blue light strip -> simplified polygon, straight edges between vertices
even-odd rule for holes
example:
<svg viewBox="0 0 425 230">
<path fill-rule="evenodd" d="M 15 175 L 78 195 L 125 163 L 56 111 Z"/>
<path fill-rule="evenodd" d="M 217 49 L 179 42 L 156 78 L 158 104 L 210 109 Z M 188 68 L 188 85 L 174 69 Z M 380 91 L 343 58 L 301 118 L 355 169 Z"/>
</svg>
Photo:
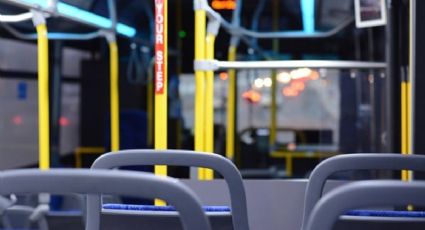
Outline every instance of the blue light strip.
<svg viewBox="0 0 425 230">
<path fill-rule="evenodd" d="M 112 25 L 111 21 L 108 19 L 91 13 L 87 11 L 82 10 L 76 7 L 75 7 L 61 2 L 57 2 L 57 11 L 61 14 L 63 14 L 70 17 L 77 17 L 92 24 L 98 25 L 99 27 L 106 28 L 110 28 Z"/>
<path fill-rule="evenodd" d="M 128 37 L 133 37 L 135 36 L 137 32 L 136 33 L 136 29 L 134 29 L 134 28 L 121 23 L 118 23 L 117 26 L 117 33 L 121 34 Z"/>
<path fill-rule="evenodd" d="M 36 4 L 40 6 L 45 8 L 48 7 L 48 0 L 22 0 L 25 2 L 32 4 Z"/>
<path fill-rule="evenodd" d="M 303 31 L 306 33 L 314 33 L 315 31 L 315 0 L 300 0 L 301 2 L 301 6 L 303 25 Z"/>
<path fill-rule="evenodd" d="M 89 24 L 93 24 L 99 27 L 106 29 L 111 29 L 112 23 L 110 19 L 100 16 L 84 10 L 78 8 L 68 4 L 60 2 L 58 1 L 57 6 L 58 13 L 63 14 L 63 15 L 87 22 Z M 117 33 L 129 37 L 134 37 L 136 34 L 136 30 L 131 27 L 121 23 L 117 23 Z M 25 2 L 38 5 L 45 8 L 48 7 L 48 0 L 24 0 Z"/>
</svg>

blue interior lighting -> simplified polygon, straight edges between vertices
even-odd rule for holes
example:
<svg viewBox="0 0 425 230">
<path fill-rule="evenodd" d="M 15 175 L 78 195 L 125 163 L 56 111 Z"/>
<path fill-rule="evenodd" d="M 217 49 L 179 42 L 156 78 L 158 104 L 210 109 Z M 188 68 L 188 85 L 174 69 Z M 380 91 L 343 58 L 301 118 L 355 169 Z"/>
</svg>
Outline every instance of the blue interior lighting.
<svg viewBox="0 0 425 230">
<path fill-rule="evenodd" d="M 78 18 L 79 20 L 83 20 L 88 22 L 92 24 L 98 25 L 99 27 L 106 28 L 110 28 L 112 25 L 111 20 L 108 19 L 104 17 L 99 16 L 95 14 L 93 14 L 87 11 L 82 10 L 76 7 L 60 2 L 58 2 L 57 7 L 58 12 L 67 16 L 74 17 Z"/>
<path fill-rule="evenodd" d="M 48 0 L 24 0 L 22 1 L 28 3 L 32 4 L 36 4 L 42 7 L 48 7 Z"/>
<path fill-rule="evenodd" d="M 314 33 L 315 31 L 315 0 L 300 0 L 301 2 L 301 6 L 303 25 L 303 31 L 306 33 Z"/>
<path fill-rule="evenodd" d="M 121 23 L 118 23 L 117 26 L 117 32 L 120 34 L 124 35 L 128 37 L 134 37 L 136 34 L 136 30 L 134 28 Z"/>
<path fill-rule="evenodd" d="M 93 24 L 102 28 L 108 29 L 111 28 L 112 24 L 111 20 L 109 19 L 92 13 L 78 8 L 68 4 L 59 2 L 57 4 L 57 9 L 59 13 L 70 17 L 77 18 L 90 24 Z M 117 23 L 117 33 L 129 37 L 134 37 L 136 34 L 136 30 L 129 26 L 121 23 Z M 26 2 L 39 5 L 42 7 L 48 7 L 48 0 L 23 0 Z"/>
</svg>

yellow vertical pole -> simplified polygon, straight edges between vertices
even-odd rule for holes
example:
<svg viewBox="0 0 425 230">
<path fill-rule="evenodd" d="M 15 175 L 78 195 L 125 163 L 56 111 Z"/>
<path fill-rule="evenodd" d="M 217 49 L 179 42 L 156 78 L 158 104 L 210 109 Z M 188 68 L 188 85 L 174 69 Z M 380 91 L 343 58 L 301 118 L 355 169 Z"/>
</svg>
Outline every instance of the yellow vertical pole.
<svg viewBox="0 0 425 230">
<path fill-rule="evenodd" d="M 414 72 L 415 62 L 414 57 L 415 53 L 414 48 L 416 41 L 414 35 L 414 27 L 416 23 L 416 12 L 415 14 L 416 6 L 416 0 L 410 0 L 409 5 L 409 67 L 408 76 L 403 80 L 402 85 L 402 150 L 402 154 L 407 154 L 405 155 L 413 154 L 414 148 L 414 122 L 412 113 L 414 112 L 414 108 L 412 108 L 412 102 L 414 102 L 414 98 L 412 98 L 414 91 L 412 91 L 412 85 L 414 88 Z M 413 172 L 409 170 L 402 170 L 402 181 L 413 181 Z M 408 205 L 407 210 L 411 211 L 415 210 L 413 205 Z"/>
<path fill-rule="evenodd" d="M 204 118 L 205 108 L 205 72 L 201 70 L 195 70 L 195 83 L 196 87 L 195 96 L 195 119 L 194 123 L 195 135 L 195 151 L 204 151 L 205 147 L 205 142 L 204 138 L 205 132 L 204 130 L 205 126 Z M 205 59 L 206 27 L 206 14 L 205 10 L 201 8 L 202 9 L 195 9 L 195 61 L 201 61 Z M 203 170 L 198 170 L 198 179 L 204 179 L 204 175 Z"/>
<path fill-rule="evenodd" d="M 116 32 L 117 18 L 115 6 L 115 1 L 108 1 L 109 16 L 110 16 L 112 22 L 111 25 L 111 30 L 106 34 L 106 38 L 108 42 L 109 46 L 110 58 L 110 127 L 111 151 L 115 152 L 120 150 L 120 118 L 119 95 L 119 60 L 118 47 L 116 37 Z"/>
<path fill-rule="evenodd" d="M 413 73 L 412 66 L 413 56 L 412 58 L 413 46 L 413 26 L 412 22 L 413 5 L 413 1 L 410 1 L 409 26 L 409 69 L 409 73 L 405 80 L 403 78 L 401 85 L 401 110 L 402 130 L 401 128 L 402 134 L 402 154 L 412 154 L 410 153 L 412 142 L 410 132 L 411 126 L 410 128 L 411 122 L 410 123 L 411 116 L 411 93 L 410 95 L 411 89 L 410 80 Z M 402 170 L 402 181 L 408 181 L 412 179 L 412 175 L 410 171 L 406 170 Z"/>
<path fill-rule="evenodd" d="M 410 129 L 413 128 L 409 125 L 411 125 L 410 119 L 411 119 L 411 80 L 410 82 L 411 78 L 410 79 L 411 74 L 412 74 L 410 69 L 409 74 L 409 76 L 406 83 L 405 89 L 406 97 L 405 95 L 406 101 L 405 124 L 406 128 L 406 141 L 405 154 L 409 155 L 412 154 L 411 149 L 412 142 Z M 413 177 L 413 174 L 411 170 L 403 170 L 402 173 L 402 180 L 405 181 L 412 181 Z M 411 211 L 415 210 L 413 205 L 409 205 L 405 208 L 407 208 L 407 210 Z"/>
<path fill-rule="evenodd" d="M 118 48 L 117 43 L 114 38 L 109 41 L 110 59 L 110 105 L 111 139 L 111 151 L 118 151 L 120 147 L 120 137 L 119 104 L 119 72 L 118 67 L 119 69 L 118 56 Z"/>
<path fill-rule="evenodd" d="M 406 152 L 408 155 L 413 154 L 411 151 L 412 140 L 411 133 L 411 121 L 410 123 L 411 117 L 411 99 L 412 101 L 411 94 L 411 85 L 410 76 L 406 86 L 406 103 L 407 107 L 406 116 L 406 124 L 407 128 L 406 139 Z M 411 181 L 413 178 L 413 174 L 411 170 L 407 170 L 406 173 L 407 181 Z"/>
<path fill-rule="evenodd" d="M 229 78 L 228 87 L 227 110 L 227 114 L 226 145 L 226 157 L 231 160 L 238 163 L 240 159 L 235 159 L 235 153 L 236 149 L 235 142 L 236 129 L 237 125 L 236 121 L 237 107 L 237 99 L 236 95 L 238 90 L 237 89 L 236 69 L 228 69 L 228 80 Z M 228 61 L 236 61 L 237 52 L 237 48 L 240 40 L 240 36 L 236 35 L 232 35 L 230 39 L 230 44 L 228 50 Z M 236 3 L 236 7 L 233 12 L 232 19 L 232 25 L 238 27 L 241 25 L 241 16 L 243 1 L 239 0 Z"/>
<path fill-rule="evenodd" d="M 402 135 L 404 130 L 402 145 L 402 154 L 413 154 L 411 150 L 413 149 L 413 142 L 411 134 L 412 126 L 413 124 L 411 120 L 412 116 L 411 117 L 412 112 L 411 103 L 412 100 L 411 95 L 411 84 L 413 73 L 413 69 L 414 61 L 413 57 L 414 47 L 414 35 L 413 31 L 414 21 L 414 10 L 415 0 L 410 0 L 409 9 L 409 69 L 407 79 L 405 79 L 405 82 L 402 82 L 402 101 L 404 97 L 404 107 L 402 102 L 402 120 L 404 127 L 402 130 Z M 402 181 L 408 181 L 412 180 L 413 176 L 412 171 L 404 170 L 402 172 Z M 412 206 L 407 207 L 412 209 Z"/>
<path fill-rule="evenodd" d="M 48 52 L 48 39 L 47 28 L 45 23 L 41 23 L 36 26 L 37 33 L 38 59 L 38 101 L 39 107 L 38 111 L 39 133 L 39 168 L 42 170 L 48 170 L 50 166 L 50 161 L 49 157 L 50 153 L 50 145 L 49 108 L 49 75 Z"/>
<path fill-rule="evenodd" d="M 291 154 L 290 153 L 285 156 L 285 162 L 287 175 L 288 177 L 292 176 L 293 163 L 293 159 Z"/>
<path fill-rule="evenodd" d="M 168 89 L 167 85 L 168 67 L 168 0 L 156 0 L 155 3 L 155 102 L 154 106 L 155 114 L 155 149 L 160 150 L 167 149 L 167 138 L 168 134 L 167 125 L 167 120 L 168 114 L 167 105 Z M 161 176 L 167 176 L 167 167 L 164 165 L 155 165 L 155 174 Z M 155 205 L 165 205 L 165 202 L 159 199 L 155 200 Z"/>
<path fill-rule="evenodd" d="M 212 153 L 214 152 L 214 71 L 206 71 L 205 104 L 205 152 Z M 209 33 L 206 38 L 206 60 L 214 60 L 214 48 L 216 35 Z M 199 169 L 204 170 L 203 172 L 205 180 L 212 180 L 214 177 L 213 171 L 209 169 Z"/>
<path fill-rule="evenodd" d="M 228 89 L 227 112 L 227 121 L 226 144 L 226 157 L 231 160 L 234 160 L 235 152 L 235 131 L 236 123 L 235 125 L 236 105 L 236 89 L 237 85 L 236 76 L 236 71 L 233 69 L 228 70 L 228 71 L 228 80 L 229 78 Z M 236 61 L 236 54 L 237 50 L 236 46 L 230 46 L 228 52 L 228 61 Z"/>
<path fill-rule="evenodd" d="M 407 87 L 407 82 L 403 79 L 401 83 L 401 123 L 402 121 L 401 128 L 401 151 L 403 155 L 404 155 L 408 154 L 407 147 L 407 115 L 406 110 L 407 112 L 407 101 L 406 97 Z M 407 178 L 408 171 L 404 170 L 402 172 L 402 180 L 407 182 L 408 178 L 408 176 Z"/>
<path fill-rule="evenodd" d="M 50 129 L 49 118 L 50 114 L 49 109 L 49 62 L 48 33 L 45 18 L 41 12 L 33 11 L 33 22 L 36 28 L 37 34 L 37 44 L 38 52 L 37 56 L 38 66 L 38 107 L 39 151 L 39 170 L 49 170 L 50 166 Z M 39 199 L 39 205 L 45 205 L 49 203 L 50 197 L 48 194 L 39 194 L 38 201 Z"/>
</svg>

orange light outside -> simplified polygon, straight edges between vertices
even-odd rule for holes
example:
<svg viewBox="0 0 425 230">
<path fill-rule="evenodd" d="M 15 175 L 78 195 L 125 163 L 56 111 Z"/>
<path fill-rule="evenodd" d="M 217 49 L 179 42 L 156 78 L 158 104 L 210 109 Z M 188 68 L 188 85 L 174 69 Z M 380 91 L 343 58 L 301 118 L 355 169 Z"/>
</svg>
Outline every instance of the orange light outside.
<svg viewBox="0 0 425 230">
<path fill-rule="evenodd" d="M 283 88 L 282 91 L 283 96 L 288 97 L 294 97 L 298 96 L 305 90 L 307 82 L 317 80 L 321 77 L 318 71 L 309 69 L 310 68 L 299 68 L 301 69 L 292 70 L 290 74 L 292 79 L 290 85 Z"/>
<path fill-rule="evenodd" d="M 221 72 L 219 75 L 220 79 L 224 81 L 228 79 L 228 73 L 226 72 Z"/>
<path fill-rule="evenodd" d="M 246 100 L 251 103 L 258 103 L 261 99 L 261 94 L 258 92 L 254 90 L 247 90 L 249 91 L 245 91 L 242 95 L 242 98 Z"/>
<path fill-rule="evenodd" d="M 282 91 L 282 94 L 287 97 L 295 97 L 299 95 L 299 91 L 295 89 L 294 88 L 289 86 L 290 87 L 284 87 Z"/>
<path fill-rule="evenodd" d="M 302 81 L 295 81 L 291 83 L 291 88 L 292 88 L 298 91 L 303 91 L 305 88 L 305 83 Z"/>
<path fill-rule="evenodd" d="M 310 74 L 310 79 L 313 80 L 318 80 L 320 76 L 318 72 L 319 71 L 312 71 L 311 76 Z"/>
<path fill-rule="evenodd" d="M 212 8 L 216 10 L 234 10 L 236 8 L 236 4 L 235 0 L 213 0 L 211 4 Z"/>
</svg>

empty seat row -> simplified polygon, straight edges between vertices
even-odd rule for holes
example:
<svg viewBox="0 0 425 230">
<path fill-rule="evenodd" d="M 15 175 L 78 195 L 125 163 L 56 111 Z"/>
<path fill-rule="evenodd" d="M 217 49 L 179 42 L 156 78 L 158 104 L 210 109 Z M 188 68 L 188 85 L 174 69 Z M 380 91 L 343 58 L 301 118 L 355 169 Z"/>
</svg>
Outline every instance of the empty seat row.
<svg viewBox="0 0 425 230">
<path fill-rule="evenodd" d="M 91 170 L 54 170 L 46 172 L 41 172 L 36 170 L 12 171 L 4 173 L 10 178 L 23 181 L 27 175 L 25 188 L 30 192 L 47 192 L 54 193 L 75 192 L 87 194 L 87 229 L 99 229 L 101 225 L 101 213 L 107 213 L 117 215 L 138 215 L 143 216 L 150 215 L 165 223 L 170 218 L 178 219 L 180 213 L 184 228 L 189 230 L 187 221 L 193 221 L 197 227 L 207 224 L 210 228 L 210 221 L 217 215 L 231 219 L 231 225 L 219 229 L 249 230 L 249 226 L 246 194 L 242 178 L 236 167 L 227 159 L 215 154 L 203 154 L 198 152 L 178 150 L 166 150 L 162 151 L 148 150 L 129 150 L 105 154 L 95 161 Z M 419 193 L 423 184 L 417 182 L 409 184 L 392 181 L 373 181 L 352 183 L 338 187 L 322 197 L 323 189 L 327 179 L 336 172 L 351 170 L 407 170 L 425 171 L 425 156 L 414 155 L 410 156 L 403 156 L 399 154 L 350 154 L 337 156 L 324 161 L 315 168 L 311 175 L 306 187 L 302 228 L 306 230 L 315 229 L 328 229 L 339 215 L 357 220 L 369 220 L 373 217 L 382 222 L 391 221 L 395 218 L 404 221 L 409 221 L 413 218 L 424 218 L 423 212 L 414 212 L 383 210 L 372 210 L 356 209 L 379 205 L 393 205 L 422 204 L 420 198 L 404 199 L 397 200 L 395 194 L 401 194 L 400 191 L 406 191 L 415 196 L 421 197 Z M 135 172 L 122 172 L 108 170 L 131 165 L 162 165 L 212 168 L 222 175 L 228 186 L 231 203 L 230 207 L 218 206 L 201 207 L 196 194 L 176 180 L 168 178 L 156 177 L 147 173 Z M 146 205 L 102 204 L 101 194 L 116 194 L 132 196 L 141 196 L 145 198 L 159 198 L 169 201 L 170 206 L 160 207 Z M 185 212 L 181 208 L 174 195 L 180 192 L 185 199 L 190 196 L 193 204 L 200 206 L 186 212 L 199 213 L 186 220 L 184 216 Z M 46 186 L 44 190 L 39 186 L 50 183 L 41 179 L 33 181 L 29 172 L 49 178 L 53 178 L 51 183 L 57 183 L 57 187 Z M 134 181 L 140 180 L 140 184 L 132 186 L 127 185 L 125 179 L 120 183 L 118 178 L 129 177 Z M 338 197 L 350 196 L 355 193 L 350 190 L 358 191 L 362 196 L 354 196 L 346 205 L 344 199 Z M 90 183 L 90 178 L 100 177 L 96 184 L 86 187 L 86 183 Z M 328 217 L 332 220 L 323 220 L 323 228 L 317 227 L 316 222 Z M 82 177 L 87 174 L 87 180 L 69 180 L 65 178 Z M 4 190 L 0 190 L 2 194 L 19 192 L 23 190 Z M 363 198 L 378 196 L 376 191 L 381 191 L 381 199 Z M 165 229 L 180 229 L 179 227 L 163 225 Z M 96 187 L 100 180 L 107 185 Z M 4 183 L 4 175 L 0 175 L 1 183 Z M 159 183 L 156 188 L 148 183 Z M 142 186 L 145 192 L 137 192 Z M 32 190 L 29 188 L 35 183 L 37 183 Z M 157 190 L 161 186 L 168 189 Z M 171 220 L 170 225 L 176 223 Z M 327 215 L 328 209 L 332 209 Z M 143 226 L 150 230 L 149 226 Z M 142 180 L 151 181 L 147 183 Z M 141 175 L 139 179 L 136 175 Z"/>
</svg>

